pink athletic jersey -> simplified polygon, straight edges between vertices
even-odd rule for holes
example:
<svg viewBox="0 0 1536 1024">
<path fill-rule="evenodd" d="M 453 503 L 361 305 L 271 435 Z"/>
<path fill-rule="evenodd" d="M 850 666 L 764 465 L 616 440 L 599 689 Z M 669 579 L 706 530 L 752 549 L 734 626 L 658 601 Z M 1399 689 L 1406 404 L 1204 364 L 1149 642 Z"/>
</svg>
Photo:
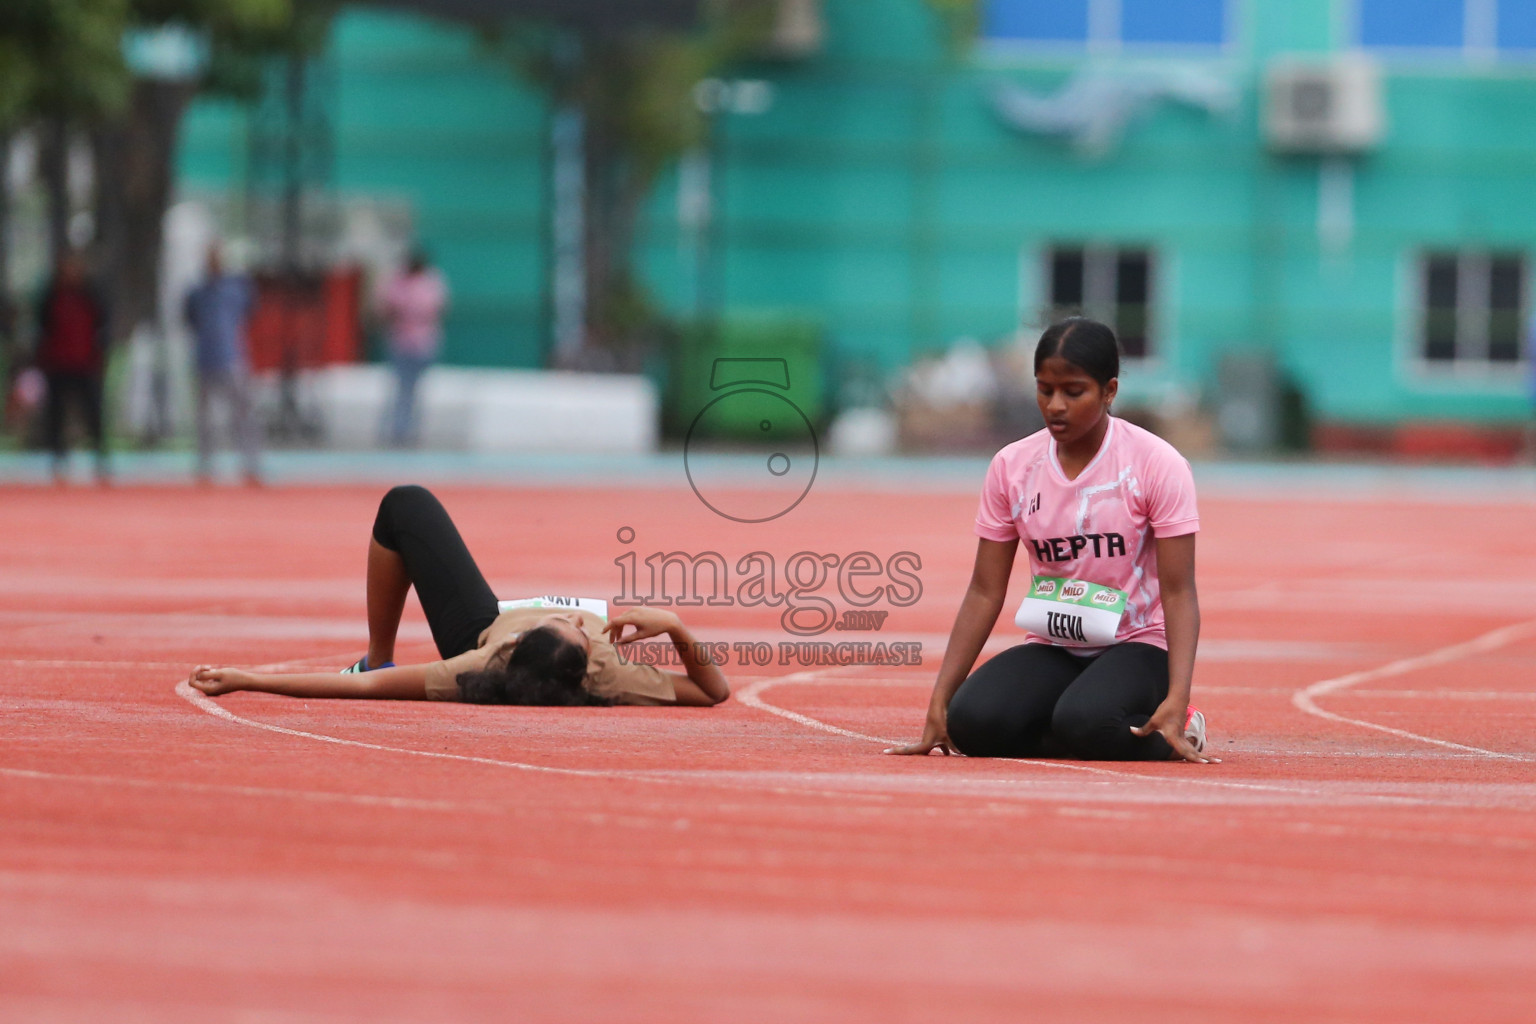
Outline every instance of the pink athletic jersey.
<svg viewBox="0 0 1536 1024">
<path fill-rule="evenodd" d="M 1043 429 L 1003 448 L 992 459 L 980 500 L 975 529 L 977 536 L 998 542 L 1019 539 L 1028 556 L 1032 576 L 1076 580 L 1125 592 L 1124 611 L 1112 642 L 1138 641 L 1167 649 L 1153 538 L 1182 536 L 1198 531 L 1198 514 L 1190 465 L 1171 445 L 1142 428 L 1112 416 L 1099 452 L 1075 480 L 1068 480 L 1058 461 L 1056 441 Z M 1091 654 L 1104 648 L 1068 643 L 1076 653 Z M 1030 631 L 1025 642 L 1052 643 L 1053 639 Z"/>
</svg>

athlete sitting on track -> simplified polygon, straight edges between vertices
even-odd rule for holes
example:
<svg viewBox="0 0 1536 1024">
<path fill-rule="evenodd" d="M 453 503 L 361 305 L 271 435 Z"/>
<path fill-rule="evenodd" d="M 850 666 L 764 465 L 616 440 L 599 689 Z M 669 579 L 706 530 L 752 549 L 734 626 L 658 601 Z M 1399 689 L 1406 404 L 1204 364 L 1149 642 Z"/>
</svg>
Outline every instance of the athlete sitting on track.
<svg viewBox="0 0 1536 1024">
<path fill-rule="evenodd" d="M 886 752 L 923 755 L 935 749 L 992 757 L 1070 757 L 1083 759 L 1220 761 L 1204 755 L 1205 717 L 1188 704 L 1199 626 L 1194 567 L 1198 519 L 1190 465 L 1169 444 L 1110 413 L 1118 389 L 1119 345 L 1110 327 L 1076 316 L 1049 327 L 1040 338 L 1034 357 L 1037 397 L 1047 428 L 1007 446 L 991 460 L 974 529 L 980 539 L 970 584 L 956 617 L 934 689 L 921 741 Z M 1015 622 L 1028 631 L 1024 641 L 970 672 L 1001 611 L 1019 541 L 1024 540 L 1033 579 Z"/>
<path fill-rule="evenodd" d="M 274 674 L 201 666 L 193 671 L 189 683 L 210 696 L 245 689 L 308 698 L 381 698 L 534 705 L 715 705 L 729 697 L 729 685 L 717 665 L 700 658 L 700 646 L 674 613 L 645 607 L 628 610 L 608 621 L 580 608 L 553 612 L 547 607 L 518 607 L 499 613 L 498 603 L 443 506 L 430 492 L 416 485 L 390 489 L 380 503 L 369 548 L 367 571 L 368 654 L 344 673 Z M 397 667 L 392 664 L 396 636 L 407 593 L 414 584 L 442 661 Z M 664 634 L 672 640 L 687 675 L 621 659 L 615 647 Z"/>
</svg>

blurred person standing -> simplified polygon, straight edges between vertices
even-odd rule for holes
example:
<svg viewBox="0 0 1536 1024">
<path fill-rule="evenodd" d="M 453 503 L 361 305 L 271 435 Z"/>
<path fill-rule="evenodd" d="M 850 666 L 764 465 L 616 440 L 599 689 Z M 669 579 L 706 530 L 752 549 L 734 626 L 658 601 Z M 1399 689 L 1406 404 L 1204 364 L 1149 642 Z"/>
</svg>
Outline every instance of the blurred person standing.
<svg viewBox="0 0 1536 1024">
<path fill-rule="evenodd" d="M 413 443 L 416 438 L 416 393 L 421 377 L 435 359 L 442 340 L 442 319 L 448 305 L 448 289 L 442 274 L 432 266 L 424 250 L 412 250 L 405 269 L 392 277 L 382 291 L 381 300 L 391 361 L 396 375 L 396 393 L 387 428 L 387 442 L 396 447 Z"/>
<path fill-rule="evenodd" d="M 18 380 L 23 370 L 23 361 L 16 337 L 16 311 L 9 297 L 4 280 L 0 277 L 0 365 L 3 369 L 3 375 L 0 379 L 0 399 L 4 405 L 4 414 L 0 424 L 0 429 L 9 430 L 17 418 L 17 408 Z"/>
<path fill-rule="evenodd" d="M 110 478 L 103 425 L 103 381 L 110 317 L 101 294 L 88 278 L 82 253 L 68 249 L 57 260 L 53 274 L 37 306 L 38 339 L 34 361 L 46 380 L 45 438 L 52 455 L 52 471 L 56 483 L 64 483 L 66 466 L 66 406 L 74 405 L 81 415 L 95 452 L 97 483 L 107 484 Z"/>
<path fill-rule="evenodd" d="M 259 438 L 251 402 L 247 326 L 255 305 L 255 287 L 245 275 L 226 273 L 222 249 L 218 242 L 208 247 L 206 279 L 186 295 L 184 316 L 194 338 L 197 379 L 196 418 L 197 448 L 197 476 L 199 483 L 210 483 L 215 442 L 211 407 L 216 399 L 228 405 L 234 439 L 242 457 L 245 483 L 252 485 L 259 484 Z"/>
</svg>

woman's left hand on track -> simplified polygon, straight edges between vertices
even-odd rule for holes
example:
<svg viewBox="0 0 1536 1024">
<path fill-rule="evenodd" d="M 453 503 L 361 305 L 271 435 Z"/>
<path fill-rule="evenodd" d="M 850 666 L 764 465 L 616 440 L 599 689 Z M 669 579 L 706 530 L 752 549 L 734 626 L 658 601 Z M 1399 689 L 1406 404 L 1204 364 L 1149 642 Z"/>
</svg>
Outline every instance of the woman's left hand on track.
<svg viewBox="0 0 1536 1024">
<path fill-rule="evenodd" d="M 1144 725 L 1130 727 L 1133 734 L 1143 737 L 1160 732 L 1172 749 L 1176 758 L 1191 763 L 1221 763 L 1221 758 L 1207 756 L 1196 750 L 1183 734 L 1187 708 L 1175 708 L 1164 705 L 1159 707 Z"/>
<path fill-rule="evenodd" d="M 611 641 L 616 644 L 624 644 L 646 639 L 670 632 L 680 625 L 680 619 L 674 613 L 655 608 L 642 607 L 629 610 L 610 619 L 605 628 Z M 634 632 L 623 636 L 623 629 L 634 626 Z"/>
<path fill-rule="evenodd" d="M 251 674 L 243 670 L 210 666 L 197 666 L 189 676 L 189 684 L 207 695 L 214 696 L 240 689 L 251 680 Z"/>
</svg>

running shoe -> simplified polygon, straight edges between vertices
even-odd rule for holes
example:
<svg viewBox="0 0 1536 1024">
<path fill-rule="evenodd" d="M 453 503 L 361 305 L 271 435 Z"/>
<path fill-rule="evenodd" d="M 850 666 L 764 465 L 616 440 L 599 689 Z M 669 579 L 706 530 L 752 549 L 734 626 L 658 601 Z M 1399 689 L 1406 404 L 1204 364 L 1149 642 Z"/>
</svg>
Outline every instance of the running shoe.
<svg viewBox="0 0 1536 1024">
<path fill-rule="evenodd" d="M 1197 752 L 1203 752 L 1206 745 L 1206 737 L 1207 729 L 1205 717 L 1201 711 L 1192 705 L 1190 705 L 1187 712 L 1186 723 L 1184 729 L 1184 737 Z"/>
<path fill-rule="evenodd" d="M 390 662 L 377 666 L 368 666 L 366 655 L 352 665 L 340 671 L 340 674 L 358 674 L 379 669 L 395 667 L 395 663 Z"/>
</svg>

